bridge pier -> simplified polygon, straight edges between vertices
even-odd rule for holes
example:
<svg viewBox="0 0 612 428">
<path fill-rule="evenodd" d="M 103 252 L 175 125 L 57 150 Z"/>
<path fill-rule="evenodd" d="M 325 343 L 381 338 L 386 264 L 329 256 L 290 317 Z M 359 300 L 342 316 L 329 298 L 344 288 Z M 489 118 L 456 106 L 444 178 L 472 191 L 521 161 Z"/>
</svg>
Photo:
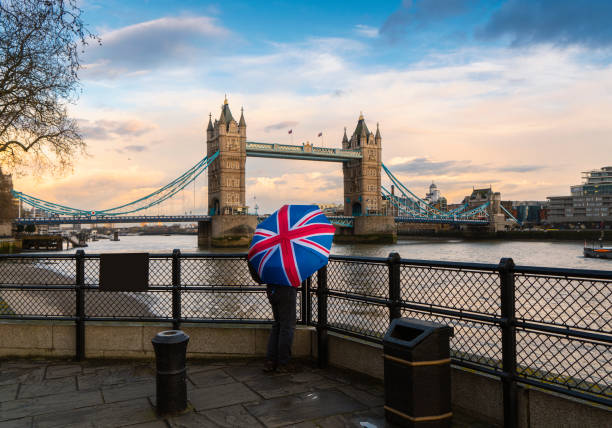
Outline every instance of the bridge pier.
<svg viewBox="0 0 612 428">
<path fill-rule="evenodd" d="M 338 243 L 396 243 L 397 239 L 397 226 L 394 217 L 390 216 L 360 216 L 354 218 L 354 225 L 352 229 L 348 228 L 338 228 L 334 237 L 334 241 Z"/>
<path fill-rule="evenodd" d="M 249 247 L 254 231 L 257 226 L 258 222 L 257 216 L 247 215 L 217 215 L 212 217 L 210 221 L 198 221 L 198 247 L 218 247 L 222 248 L 241 247 Z"/>
</svg>

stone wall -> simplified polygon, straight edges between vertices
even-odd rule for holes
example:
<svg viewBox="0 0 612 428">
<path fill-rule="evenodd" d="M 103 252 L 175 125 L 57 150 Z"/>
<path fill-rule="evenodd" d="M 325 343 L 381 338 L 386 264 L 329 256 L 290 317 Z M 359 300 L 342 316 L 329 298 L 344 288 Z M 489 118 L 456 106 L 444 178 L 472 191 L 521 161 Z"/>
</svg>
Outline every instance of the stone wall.
<svg viewBox="0 0 612 428">
<path fill-rule="evenodd" d="M 73 357 L 75 353 L 75 322 L 63 321 L 0 321 L 0 357 Z M 190 336 L 187 355 L 191 358 L 236 357 L 265 357 L 270 325 L 251 325 L 221 324 L 210 325 L 183 323 L 180 328 Z M 165 323 L 87 322 L 85 330 L 85 353 L 87 358 L 154 358 L 151 340 L 158 332 L 171 329 L 172 325 Z M 292 351 L 295 357 L 309 357 L 312 353 L 311 344 L 315 329 L 311 327 L 297 326 Z"/>
<path fill-rule="evenodd" d="M 258 220 L 256 216 L 248 215 L 221 215 L 212 217 L 212 228 L 211 243 L 213 247 L 248 247 L 251 241 L 254 231 L 258 224 Z"/>
<path fill-rule="evenodd" d="M 12 235 L 12 223 L 9 221 L 0 221 L 0 237 L 8 237 Z"/>
</svg>

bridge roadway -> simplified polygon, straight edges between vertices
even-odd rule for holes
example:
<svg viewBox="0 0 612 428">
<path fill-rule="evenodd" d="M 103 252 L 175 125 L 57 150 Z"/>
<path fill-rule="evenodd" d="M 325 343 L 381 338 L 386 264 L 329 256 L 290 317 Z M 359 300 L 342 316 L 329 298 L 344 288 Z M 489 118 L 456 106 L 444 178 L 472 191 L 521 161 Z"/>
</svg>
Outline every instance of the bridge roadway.
<svg viewBox="0 0 612 428">
<path fill-rule="evenodd" d="M 29 218 L 19 218 L 15 219 L 15 223 L 19 225 L 49 225 L 72 224 L 84 224 L 149 223 L 192 222 L 205 221 L 211 221 L 211 216 L 205 215 L 175 215 L 173 216 L 64 216 L 47 217 Z M 418 223 L 441 224 L 486 225 L 490 224 L 487 220 L 464 219 L 458 218 L 425 218 L 400 216 L 395 218 L 395 223 Z M 327 216 L 332 223 L 341 226 L 352 227 L 354 218 L 350 216 Z M 268 216 L 259 216 L 260 221 Z"/>
<path fill-rule="evenodd" d="M 246 154 L 250 157 L 257 157 L 276 158 L 320 161 L 337 162 L 345 162 L 356 159 L 361 159 L 362 155 L 361 150 L 351 150 L 335 148 L 319 147 L 310 144 L 300 145 L 290 145 L 273 143 L 255 142 L 246 142 Z"/>
</svg>

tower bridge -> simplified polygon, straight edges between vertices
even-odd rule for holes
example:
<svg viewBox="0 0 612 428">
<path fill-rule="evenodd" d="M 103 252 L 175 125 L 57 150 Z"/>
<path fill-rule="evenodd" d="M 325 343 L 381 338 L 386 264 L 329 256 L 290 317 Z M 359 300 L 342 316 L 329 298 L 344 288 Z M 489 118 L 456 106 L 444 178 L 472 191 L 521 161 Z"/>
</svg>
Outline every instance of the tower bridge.
<svg viewBox="0 0 612 428">
<path fill-rule="evenodd" d="M 199 226 L 199 245 L 230 246 L 247 246 L 258 221 L 257 216 L 247 214 L 245 181 L 246 157 L 255 157 L 334 162 L 341 163 L 343 174 L 343 194 L 344 216 L 331 219 L 342 227 L 337 230 L 343 235 L 349 235 L 360 241 L 395 241 L 397 234 L 396 223 L 456 224 L 466 226 L 484 226 L 497 224 L 500 215 L 499 200 L 482 201 L 481 205 L 468 204 L 451 211 L 440 211 L 410 191 L 382 162 L 382 138 L 378 123 L 375 132 L 370 131 L 361 113 L 350 139 L 345 128 L 340 148 L 317 147 L 309 143 L 297 145 L 247 141 L 247 126 L 243 109 L 237 122 L 233 116 L 226 97 L 223 103 L 219 117 L 213 121 L 211 113 L 206 130 L 206 156 L 183 174 L 151 194 L 126 204 L 103 210 L 86 210 L 74 208 L 43 200 L 21 192 L 13 191 L 14 196 L 31 206 L 51 214 L 45 219 L 16 219 L 17 224 L 101 223 L 118 223 L 147 221 L 156 222 L 197 221 Z M 175 216 L 143 216 L 136 214 L 171 198 L 205 172 L 208 174 L 208 209 L 205 215 Z M 380 184 L 383 171 L 393 185 L 391 193 Z M 398 213 L 396 218 L 386 215 L 389 211 Z"/>
</svg>

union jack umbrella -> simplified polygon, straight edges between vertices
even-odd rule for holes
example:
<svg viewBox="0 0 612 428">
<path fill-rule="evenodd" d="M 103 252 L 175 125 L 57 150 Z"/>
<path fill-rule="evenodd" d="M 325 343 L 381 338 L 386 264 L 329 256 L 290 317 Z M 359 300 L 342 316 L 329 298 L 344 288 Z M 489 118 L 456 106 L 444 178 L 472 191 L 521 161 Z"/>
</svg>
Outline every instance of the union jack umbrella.
<svg viewBox="0 0 612 428">
<path fill-rule="evenodd" d="M 263 283 L 299 287 L 302 281 L 306 279 L 323 266 L 327 265 L 335 228 L 316 205 L 285 205 L 257 226 L 248 254 L 248 258 L 251 265 L 257 272 Z"/>
</svg>

